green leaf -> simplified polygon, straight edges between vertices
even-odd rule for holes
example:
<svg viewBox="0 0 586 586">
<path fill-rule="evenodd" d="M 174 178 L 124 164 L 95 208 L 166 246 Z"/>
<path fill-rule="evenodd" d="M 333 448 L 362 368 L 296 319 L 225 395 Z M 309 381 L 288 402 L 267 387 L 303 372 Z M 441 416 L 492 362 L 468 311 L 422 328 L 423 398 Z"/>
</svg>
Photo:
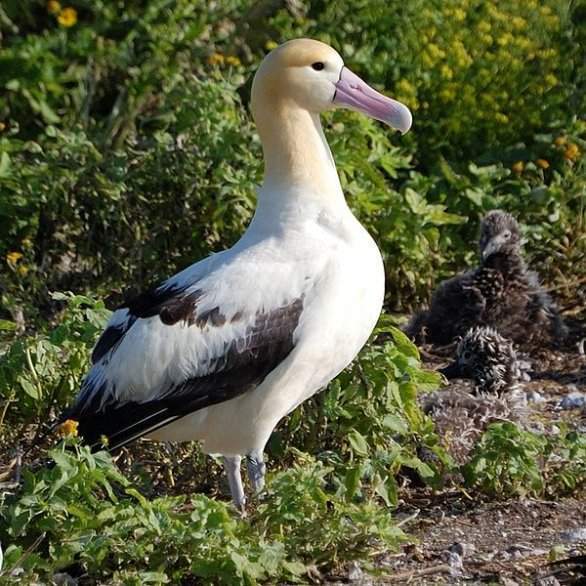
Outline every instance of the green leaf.
<svg viewBox="0 0 586 586">
<path fill-rule="evenodd" d="M 22 377 L 18 377 L 18 381 L 21 387 L 25 392 L 28 395 L 37 401 L 40 397 L 40 394 L 38 388 L 29 382 L 29 381 Z"/>
<path fill-rule="evenodd" d="M 7 152 L 3 152 L 0 156 L 0 178 L 4 178 L 9 176 L 10 172 L 11 162 L 10 157 Z"/>
<path fill-rule="evenodd" d="M 402 331 L 395 327 L 390 326 L 390 331 L 393 337 L 394 342 L 397 347 L 403 354 L 419 359 L 419 352 L 416 346 Z"/>
<path fill-rule="evenodd" d="M 405 435 L 409 432 L 408 424 L 402 417 L 396 414 L 387 414 L 382 421 L 382 425 L 389 430 L 393 432 Z"/>
<path fill-rule="evenodd" d="M 348 434 L 348 440 L 352 448 L 358 455 L 363 456 L 368 456 L 369 452 L 369 447 L 367 441 L 361 433 L 354 429 L 352 429 Z"/>
</svg>

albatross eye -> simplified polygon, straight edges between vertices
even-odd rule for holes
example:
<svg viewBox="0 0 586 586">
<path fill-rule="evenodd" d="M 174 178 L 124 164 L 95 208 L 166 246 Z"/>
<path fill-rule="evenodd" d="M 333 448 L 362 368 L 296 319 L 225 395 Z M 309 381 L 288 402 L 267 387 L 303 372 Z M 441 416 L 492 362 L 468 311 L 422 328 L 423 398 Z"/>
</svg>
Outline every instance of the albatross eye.
<svg viewBox="0 0 586 586">
<path fill-rule="evenodd" d="M 323 70 L 325 68 L 325 64 L 322 62 L 316 62 L 311 65 L 311 66 L 314 70 L 319 71 Z"/>
</svg>

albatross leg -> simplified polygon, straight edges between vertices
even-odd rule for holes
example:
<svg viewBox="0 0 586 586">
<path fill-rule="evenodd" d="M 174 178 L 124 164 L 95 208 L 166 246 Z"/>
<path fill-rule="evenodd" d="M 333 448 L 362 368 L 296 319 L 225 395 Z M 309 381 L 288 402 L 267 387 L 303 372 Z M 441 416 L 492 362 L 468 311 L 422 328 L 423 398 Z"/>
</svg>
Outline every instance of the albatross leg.
<svg viewBox="0 0 586 586">
<path fill-rule="evenodd" d="M 263 452 L 260 448 L 259 450 L 254 450 L 249 453 L 247 457 L 247 468 L 248 476 L 255 494 L 259 493 L 264 488 L 266 467 L 264 461 Z"/>
<path fill-rule="evenodd" d="M 224 456 L 223 458 L 224 466 L 228 480 L 232 498 L 237 510 L 244 514 L 246 501 L 240 472 L 241 462 L 241 456 Z"/>
</svg>

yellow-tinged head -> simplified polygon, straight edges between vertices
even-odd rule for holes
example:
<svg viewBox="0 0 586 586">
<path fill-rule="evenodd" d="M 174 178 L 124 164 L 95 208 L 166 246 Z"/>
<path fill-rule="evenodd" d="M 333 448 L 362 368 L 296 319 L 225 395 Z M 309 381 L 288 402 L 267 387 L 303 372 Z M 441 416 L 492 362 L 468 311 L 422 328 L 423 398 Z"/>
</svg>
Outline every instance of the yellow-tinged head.
<svg viewBox="0 0 586 586">
<path fill-rule="evenodd" d="M 411 114 L 406 106 L 381 94 L 370 87 L 366 83 L 344 66 L 342 58 L 333 48 L 319 41 L 308 39 L 295 39 L 275 48 L 262 62 L 255 76 L 252 89 L 252 113 L 257 119 L 260 113 L 275 107 L 280 103 L 293 102 L 299 107 L 314 113 L 319 113 L 335 107 L 344 107 L 359 111 L 371 117 L 382 121 L 404 133 L 408 131 L 412 122 Z"/>
</svg>

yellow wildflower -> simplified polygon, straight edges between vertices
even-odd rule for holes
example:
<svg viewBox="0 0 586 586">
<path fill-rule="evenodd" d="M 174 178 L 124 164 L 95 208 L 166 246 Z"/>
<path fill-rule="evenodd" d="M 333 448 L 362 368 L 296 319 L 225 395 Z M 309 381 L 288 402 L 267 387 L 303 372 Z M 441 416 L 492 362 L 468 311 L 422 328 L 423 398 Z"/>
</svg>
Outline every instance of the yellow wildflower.
<svg viewBox="0 0 586 586">
<path fill-rule="evenodd" d="M 427 50 L 429 54 L 432 58 L 444 58 L 446 55 L 445 51 L 441 49 L 438 45 L 434 43 L 430 43 L 427 47 Z"/>
<path fill-rule="evenodd" d="M 455 90 L 451 87 L 445 87 L 440 91 L 439 95 L 440 99 L 444 102 L 449 102 L 453 100 L 456 96 L 456 94 Z"/>
<path fill-rule="evenodd" d="M 71 7 L 64 8 L 58 15 L 57 20 L 60 25 L 66 28 L 69 28 L 73 26 L 77 23 L 77 11 Z"/>
<path fill-rule="evenodd" d="M 269 51 L 270 51 L 276 48 L 278 45 L 275 41 L 271 40 L 268 40 L 265 44 L 265 49 Z"/>
<path fill-rule="evenodd" d="M 23 257 L 23 254 L 17 251 L 11 251 L 13 252 L 9 252 L 6 256 L 6 259 L 9 264 L 14 265 Z"/>
<path fill-rule="evenodd" d="M 455 10 L 454 8 L 453 15 L 455 20 L 460 22 L 465 20 L 466 16 L 466 12 L 460 8 L 456 8 Z"/>
<path fill-rule="evenodd" d="M 523 172 L 524 168 L 524 164 L 522 161 L 518 161 L 512 165 L 512 168 L 513 172 L 519 175 Z"/>
<path fill-rule="evenodd" d="M 548 169 L 550 166 L 549 162 L 547 160 L 543 159 L 539 158 L 541 159 L 537 159 L 536 162 L 537 166 L 538 166 L 543 169 Z"/>
<path fill-rule="evenodd" d="M 220 53 L 215 52 L 208 56 L 207 61 L 208 64 L 214 66 L 219 65 L 223 65 L 225 61 L 225 56 Z"/>
<path fill-rule="evenodd" d="M 227 56 L 225 59 L 226 64 L 233 66 L 240 66 L 241 62 L 239 58 L 235 56 Z"/>
<path fill-rule="evenodd" d="M 563 155 L 565 159 L 569 161 L 573 161 L 577 160 L 580 155 L 580 151 L 577 145 L 573 143 L 570 143 L 565 150 Z"/>
<path fill-rule="evenodd" d="M 440 73 L 441 77 L 445 79 L 450 80 L 453 78 L 453 72 L 451 68 L 447 65 L 445 64 L 443 65 L 442 65 L 440 69 Z"/>
<path fill-rule="evenodd" d="M 47 4 L 47 11 L 53 14 L 57 14 L 61 12 L 61 7 L 60 3 L 56 0 L 49 0 Z"/>
<path fill-rule="evenodd" d="M 0 122 L 0 132 L 4 131 L 6 128 L 6 124 L 2 122 Z"/>
<path fill-rule="evenodd" d="M 403 78 L 396 84 L 396 90 L 403 95 L 416 95 L 416 89 L 414 85 L 410 83 L 407 79 Z"/>
<path fill-rule="evenodd" d="M 558 136 L 554 141 L 555 146 L 559 146 L 558 147 L 566 145 L 567 141 L 567 138 L 564 136 Z"/>
<path fill-rule="evenodd" d="M 109 445 L 109 439 L 106 435 L 102 434 L 100 437 L 100 442 L 103 447 L 107 448 Z"/>
<path fill-rule="evenodd" d="M 57 433 L 60 437 L 64 438 L 69 437 L 77 437 L 78 431 L 79 422 L 71 419 L 68 419 L 62 423 L 57 429 Z"/>
<path fill-rule="evenodd" d="M 19 265 L 19 266 L 17 269 L 18 274 L 23 277 L 24 277 L 28 274 L 29 270 L 29 268 L 25 265 Z"/>
</svg>

